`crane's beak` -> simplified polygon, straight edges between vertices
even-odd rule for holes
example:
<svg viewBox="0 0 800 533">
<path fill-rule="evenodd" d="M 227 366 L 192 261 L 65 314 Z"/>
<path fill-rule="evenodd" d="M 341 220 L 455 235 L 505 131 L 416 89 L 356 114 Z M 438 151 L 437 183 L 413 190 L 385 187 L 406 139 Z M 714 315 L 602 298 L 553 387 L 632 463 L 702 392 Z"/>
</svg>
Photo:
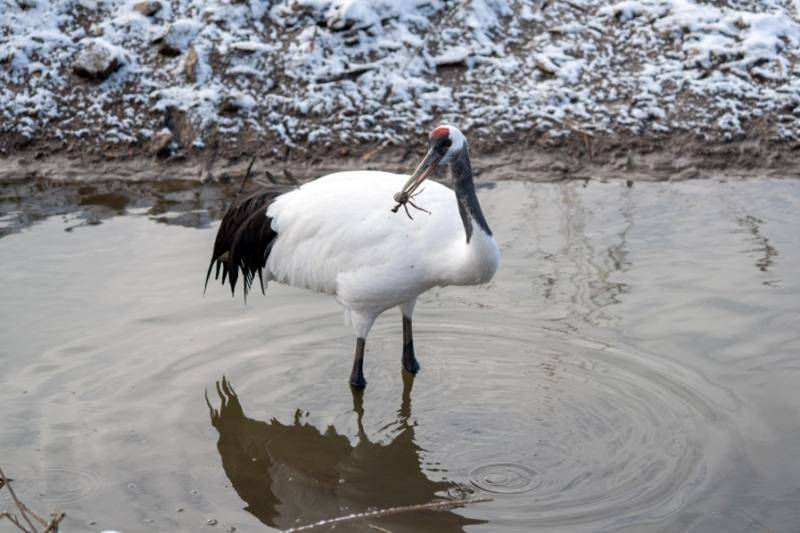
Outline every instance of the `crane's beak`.
<svg viewBox="0 0 800 533">
<path fill-rule="evenodd" d="M 431 147 L 425 157 L 412 174 L 400 192 L 395 196 L 405 195 L 405 197 L 411 196 L 414 192 L 431 173 L 435 168 L 442 157 Z"/>
</svg>

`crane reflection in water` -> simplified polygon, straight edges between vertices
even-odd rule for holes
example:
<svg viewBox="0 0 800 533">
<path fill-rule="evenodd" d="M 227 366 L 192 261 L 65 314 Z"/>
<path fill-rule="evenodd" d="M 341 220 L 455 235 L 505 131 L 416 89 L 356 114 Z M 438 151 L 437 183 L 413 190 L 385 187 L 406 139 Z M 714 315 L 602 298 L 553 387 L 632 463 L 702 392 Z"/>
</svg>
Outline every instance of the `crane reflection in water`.
<svg viewBox="0 0 800 533">
<path fill-rule="evenodd" d="M 235 392 L 225 378 L 216 384 L 221 406 L 217 410 L 209 403 L 212 424 L 219 434 L 217 446 L 225 472 L 239 496 L 247 503 L 246 510 L 268 526 L 285 529 L 336 517 L 370 510 L 427 503 L 447 496 L 448 492 L 463 490 L 458 484 L 430 480 L 421 468 L 421 448 L 415 443 L 415 425 L 410 423 L 413 376 L 403 371 L 403 394 L 396 421 L 389 425 L 392 440 L 387 443 L 371 442 L 363 427 L 363 392 L 353 391 L 353 409 L 357 416 L 358 427 L 355 445 L 331 426 L 323 431 L 304 421 L 299 408 L 292 423 L 284 424 L 274 419 L 263 421 L 247 417 Z M 452 511 L 422 510 L 379 517 L 364 518 L 364 522 L 350 524 L 365 528 L 368 523 L 398 533 L 404 531 L 458 532 L 468 525 L 483 523 L 460 515 Z"/>
</svg>

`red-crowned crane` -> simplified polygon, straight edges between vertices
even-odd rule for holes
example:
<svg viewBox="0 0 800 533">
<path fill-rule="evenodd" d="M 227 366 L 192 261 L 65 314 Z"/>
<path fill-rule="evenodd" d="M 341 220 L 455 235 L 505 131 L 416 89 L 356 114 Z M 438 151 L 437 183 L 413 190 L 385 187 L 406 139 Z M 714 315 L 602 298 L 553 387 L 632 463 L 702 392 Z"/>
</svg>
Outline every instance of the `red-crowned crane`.
<svg viewBox="0 0 800 533">
<path fill-rule="evenodd" d="M 350 384 L 357 389 L 365 387 L 363 364 L 366 337 L 378 315 L 397 305 L 402 312 L 403 334 L 402 366 L 409 372 L 416 373 L 420 368 L 414 353 L 412 330 L 412 316 L 417 296 L 436 286 L 485 284 L 492 278 L 499 264 L 499 248 L 484 217 L 475 192 L 467 142 L 462 133 L 453 126 L 442 125 L 429 134 L 429 150 L 411 176 L 375 171 L 350 171 L 326 175 L 288 192 L 278 192 L 264 188 L 237 199 L 225 213 L 217 234 L 206 283 L 216 262 L 216 279 L 222 270 L 222 284 L 228 279 L 233 293 L 241 270 L 245 297 L 257 275 L 263 289 L 270 280 L 335 296 L 344 309 L 345 321 L 352 325 L 357 339 Z M 453 189 L 435 182 L 419 187 L 436 167 L 449 166 Z M 421 209 L 414 218 L 391 208 L 392 197 L 406 208 L 406 202 Z"/>
</svg>

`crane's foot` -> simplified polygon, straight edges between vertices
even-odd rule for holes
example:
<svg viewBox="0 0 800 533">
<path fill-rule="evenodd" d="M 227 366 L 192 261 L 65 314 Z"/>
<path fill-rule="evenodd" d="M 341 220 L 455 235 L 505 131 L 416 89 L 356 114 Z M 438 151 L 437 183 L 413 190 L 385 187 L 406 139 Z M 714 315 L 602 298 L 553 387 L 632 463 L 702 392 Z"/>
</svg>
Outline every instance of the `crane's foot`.
<svg viewBox="0 0 800 533">
<path fill-rule="evenodd" d="M 403 368 L 411 374 L 415 374 L 419 371 L 421 367 L 415 356 L 413 347 L 413 343 L 409 344 L 405 344 L 403 349 L 402 364 Z"/>
<path fill-rule="evenodd" d="M 355 389 L 360 390 L 367 386 L 367 381 L 364 377 L 364 374 L 356 374 L 355 372 L 350 375 L 349 383 L 351 387 Z"/>
<path fill-rule="evenodd" d="M 412 320 L 404 314 L 403 317 L 403 347 L 402 362 L 403 368 L 411 374 L 415 374 L 420 370 L 420 366 L 415 356 L 412 331 Z"/>
<path fill-rule="evenodd" d="M 366 387 L 367 383 L 366 379 L 362 376 L 353 377 L 353 376 L 349 379 L 349 383 L 351 387 L 357 390 L 362 390 Z"/>
<path fill-rule="evenodd" d="M 365 347 L 365 339 L 359 337 L 357 340 L 354 362 L 349 381 L 350 385 L 357 390 L 361 390 L 365 388 L 367 383 L 363 373 L 363 362 Z"/>
</svg>

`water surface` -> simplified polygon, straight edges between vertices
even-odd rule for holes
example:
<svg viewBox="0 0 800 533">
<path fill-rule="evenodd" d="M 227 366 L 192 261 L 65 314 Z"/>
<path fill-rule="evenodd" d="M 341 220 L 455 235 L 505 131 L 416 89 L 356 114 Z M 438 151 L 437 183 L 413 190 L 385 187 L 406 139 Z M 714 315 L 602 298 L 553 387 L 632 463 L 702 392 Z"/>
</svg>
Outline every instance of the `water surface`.
<svg viewBox="0 0 800 533">
<path fill-rule="evenodd" d="M 2 318 L 0 325 L 0 464 L 16 480 L 19 493 L 36 508 L 66 510 L 65 530 L 192 531 L 284 529 L 355 512 L 462 497 L 490 497 L 493 501 L 448 511 L 425 511 L 357 521 L 337 530 L 389 531 L 798 531 L 800 527 L 800 333 L 800 184 L 792 180 L 660 184 L 588 183 L 540 184 L 505 182 L 484 184 L 478 192 L 503 253 L 502 266 L 490 286 L 434 289 L 420 298 L 415 316 L 415 344 L 423 369 L 413 381 L 400 370 L 401 323 L 398 311 L 381 316 L 367 342 L 365 395 L 353 395 L 347 384 L 354 342 L 334 299 L 276 285 L 245 303 L 214 285 L 203 298 L 202 285 L 220 206 L 206 207 L 202 195 L 191 196 L 189 211 L 104 196 L 55 216 L 39 216 L 22 225 L 26 213 L 8 209 L 0 218 L 10 234 L 0 239 Z M 100 204 L 112 212 L 87 219 L 87 212 Z"/>
</svg>

